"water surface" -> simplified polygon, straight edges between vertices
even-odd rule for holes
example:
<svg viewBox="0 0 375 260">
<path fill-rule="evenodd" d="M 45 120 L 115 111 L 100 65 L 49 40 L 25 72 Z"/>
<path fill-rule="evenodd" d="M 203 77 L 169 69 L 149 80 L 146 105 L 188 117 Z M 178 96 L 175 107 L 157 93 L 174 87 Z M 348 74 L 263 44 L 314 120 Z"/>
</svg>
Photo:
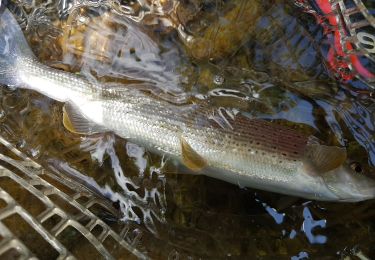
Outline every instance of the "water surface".
<svg viewBox="0 0 375 260">
<path fill-rule="evenodd" d="M 82 74 L 91 80 L 115 84 L 147 85 L 154 94 L 174 102 L 208 99 L 218 106 L 239 109 L 250 117 L 262 118 L 297 129 L 303 133 L 315 136 L 327 144 L 348 147 L 349 158 L 361 173 L 375 177 L 374 109 L 373 100 L 366 92 L 357 91 L 368 87 L 357 80 L 342 83 L 324 65 L 324 44 L 328 44 L 321 26 L 316 23 L 313 17 L 301 11 L 290 1 L 248 1 L 242 0 L 220 1 L 169 1 L 107 2 L 83 1 L 81 6 L 75 6 L 73 1 L 25 1 L 10 2 L 11 9 L 17 16 L 33 50 L 42 62 L 50 66 Z M 139 238 L 132 245 L 152 258 L 247 258 L 274 259 L 337 258 L 370 259 L 375 257 L 374 242 L 375 201 L 369 201 L 352 204 L 316 202 L 232 185 L 209 177 L 184 174 L 168 162 L 168 158 L 155 155 L 144 148 L 108 133 L 90 136 L 82 136 L 70 133 L 62 126 L 62 104 L 31 91 L 1 88 L 0 135 L 47 168 L 74 178 L 106 196 L 118 208 L 120 215 L 106 220 L 112 225 L 129 225 L 129 235 Z"/>
</svg>

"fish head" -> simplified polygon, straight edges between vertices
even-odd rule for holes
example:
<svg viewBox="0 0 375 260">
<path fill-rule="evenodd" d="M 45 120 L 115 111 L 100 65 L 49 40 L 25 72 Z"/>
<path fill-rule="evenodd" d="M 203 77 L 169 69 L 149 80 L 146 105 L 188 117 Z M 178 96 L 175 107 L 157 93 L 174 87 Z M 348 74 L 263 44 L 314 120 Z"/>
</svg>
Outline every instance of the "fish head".
<svg viewBox="0 0 375 260">
<path fill-rule="evenodd" d="M 344 164 L 337 168 L 321 175 L 324 182 L 326 186 L 333 195 L 336 196 L 338 201 L 347 202 L 354 202 L 366 200 L 370 199 L 375 198 L 375 179 L 370 178 L 357 167 L 353 167 L 353 163 L 345 162 Z"/>
<path fill-rule="evenodd" d="M 362 171 L 362 166 L 353 164 L 347 157 L 347 153 L 345 148 L 333 146 L 329 146 L 318 144 L 307 144 L 306 149 L 304 164 L 306 183 L 308 182 L 308 174 L 310 178 L 311 176 L 310 183 L 318 183 L 317 187 L 314 188 L 317 195 L 316 198 L 322 200 L 334 201 L 351 202 L 361 201 L 375 198 L 375 179 L 370 178 L 366 173 Z"/>
</svg>

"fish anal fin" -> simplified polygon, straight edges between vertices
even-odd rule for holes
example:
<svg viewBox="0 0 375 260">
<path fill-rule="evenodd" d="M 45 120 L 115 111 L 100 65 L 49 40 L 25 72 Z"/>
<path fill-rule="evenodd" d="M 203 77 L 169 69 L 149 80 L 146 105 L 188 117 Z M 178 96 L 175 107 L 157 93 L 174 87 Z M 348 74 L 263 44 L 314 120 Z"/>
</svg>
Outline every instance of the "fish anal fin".
<svg viewBox="0 0 375 260">
<path fill-rule="evenodd" d="M 71 132 L 76 134 L 89 135 L 97 133 L 106 132 L 106 129 L 103 127 L 98 125 L 84 117 L 79 110 L 79 109 L 72 105 L 68 103 L 66 103 L 63 108 L 63 124 L 66 129 Z"/>
<path fill-rule="evenodd" d="M 306 149 L 305 158 L 318 173 L 323 173 L 328 172 L 337 168 L 343 164 L 346 161 L 347 155 L 346 149 L 344 148 L 333 146 L 329 146 L 318 144 L 307 144 Z"/>
<path fill-rule="evenodd" d="M 188 168 L 193 171 L 196 172 L 201 170 L 207 166 L 207 164 L 206 160 L 199 155 L 188 143 L 183 137 L 180 138 L 181 144 L 181 151 L 183 164 Z"/>
</svg>

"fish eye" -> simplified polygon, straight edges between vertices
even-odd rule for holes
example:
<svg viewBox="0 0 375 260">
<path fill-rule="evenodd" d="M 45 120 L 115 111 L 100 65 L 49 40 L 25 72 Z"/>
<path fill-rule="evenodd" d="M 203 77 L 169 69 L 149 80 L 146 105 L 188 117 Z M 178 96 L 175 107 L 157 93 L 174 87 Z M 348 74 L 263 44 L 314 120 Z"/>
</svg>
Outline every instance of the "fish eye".
<svg viewBox="0 0 375 260">
<path fill-rule="evenodd" d="M 353 170 L 357 173 L 362 173 L 363 170 L 361 164 L 357 162 L 354 162 L 350 163 L 350 166 L 352 169 Z"/>
</svg>

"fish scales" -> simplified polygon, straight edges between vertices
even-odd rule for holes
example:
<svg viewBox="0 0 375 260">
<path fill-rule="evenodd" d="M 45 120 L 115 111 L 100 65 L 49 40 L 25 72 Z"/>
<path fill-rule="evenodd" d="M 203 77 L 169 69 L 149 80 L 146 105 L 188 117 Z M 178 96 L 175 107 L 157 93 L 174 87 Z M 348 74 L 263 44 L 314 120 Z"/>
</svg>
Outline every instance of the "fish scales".
<svg viewBox="0 0 375 260">
<path fill-rule="evenodd" d="M 216 166 L 231 170 L 239 170 L 248 172 L 249 162 L 253 165 L 258 161 L 261 166 L 258 172 L 264 168 L 268 173 L 270 168 L 284 169 L 290 174 L 298 168 L 297 157 L 291 150 L 301 153 L 306 142 L 300 142 L 298 147 L 282 141 L 287 137 L 292 137 L 297 140 L 302 138 L 296 131 L 288 131 L 280 127 L 274 127 L 264 122 L 242 118 L 238 124 L 233 120 L 234 126 L 233 130 L 216 127 L 206 119 L 210 109 L 203 108 L 198 105 L 177 106 L 140 92 L 128 90 L 111 96 L 109 102 L 105 102 L 103 112 L 105 116 L 104 123 L 115 132 L 122 136 L 142 142 L 175 156 L 181 157 L 181 149 L 180 138 L 183 137 L 192 147 L 196 151 L 205 158 L 210 166 Z M 235 168 L 225 161 L 236 161 L 246 169 Z M 206 117 L 205 124 L 196 124 L 197 120 L 201 122 Z M 271 140 L 266 133 L 275 133 Z"/>
<path fill-rule="evenodd" d="M 301 135 L 295 130 L 259 119 L 249 119 L 239 113 L 235 115 L 223 112 L 220 108 L 214 108 L 206 104 L 192 104 L 178 105 L 166 101 L 132 86 L 102 84 L 94 79 L 50 68 L 38 62 L 28 45 L 17 22 L 9 11 L 5 10 L 0 16 L 0 84 L 9 85 L 36 91 L 58 101 L 65 102 L 63 120 L 63 124 L 74 133 L 87 134 L 109 131 L 145 147 L 161 155 L 166 154 L 197 173 L 220 179 L 234 184 L 312 199 L 335 201 L 357 201 L 375 198 L 375 182 L 364 175 L 358 174 L 347 164 L 345 148 L 324 145 L 317 143 L 311 144 L 308 137 Z"/>
<path fill-rule="evenodd" d="M 139 129 L 149 129 L 156 126 L 157 132 L 165 131 L 166 136 L 192 135 L 196 139 L 200 132 L 206 137 L 199 146 L 210 147 L 210 151 L 218 151 L 223 150 L 223 145 L 231 151 L 238 151 L 249 155 L 254 149 L 254 153 L 264 157 L 266 153 L 272 153 L 272 158 L 278 158 L 281 154 L 283 159 L 295 160 L 300 158 L 307 143 L 307 138 L 299 133 L 278 125 L 273 125 L 261 120 L 255 119 L 249 119 L 243 116 L 237 116 L 235 120 L 231 120 L 234 129 L 224 129 L 220 127 L 214 127 L 214 122 L 207 121 L 207 116 L 212 108 L 202 107 L 198 105 L 177 106 L 135 90 L 122 88 L 121 92 L 115 89 L 107 90 L 104 88 L 102 91 L 102 98 L 109 100 L 108 106 L 103 113 L 108 116 L 106 123 L 111 124 L 111 119 L 116 118 L 121 118 L 130 124 L 134 121 L 133 126 L 140 125 L 127 132 L 117 124 L 118 132 L 123 131 L 123 136 L 132 136 L 131 132 L 139 132 Z M 179 138 L 169 138 L 166 139 L 174 139 L 174 143 L 173 148 L 163 147 L 159 147 L 164 151 L 170 151 L 171 154 L 179 154 L 180 150 Z M 227 142 L 218 142 L 223 135 L 226 136 Z M 148 133 L 141 133 L 137 135 L 144 137 Z M 152 132 L 153 137 L 155 134 L 151 130 L 145 132 Z M 118 114 L 111 114 L 115 110 Z M 129 118 L 122 118 L 126 114 Z M 173 144 L 169 140 L 168 144 Z M 214 140 L 217 142 L 210 142 Z"/>
</svg>

